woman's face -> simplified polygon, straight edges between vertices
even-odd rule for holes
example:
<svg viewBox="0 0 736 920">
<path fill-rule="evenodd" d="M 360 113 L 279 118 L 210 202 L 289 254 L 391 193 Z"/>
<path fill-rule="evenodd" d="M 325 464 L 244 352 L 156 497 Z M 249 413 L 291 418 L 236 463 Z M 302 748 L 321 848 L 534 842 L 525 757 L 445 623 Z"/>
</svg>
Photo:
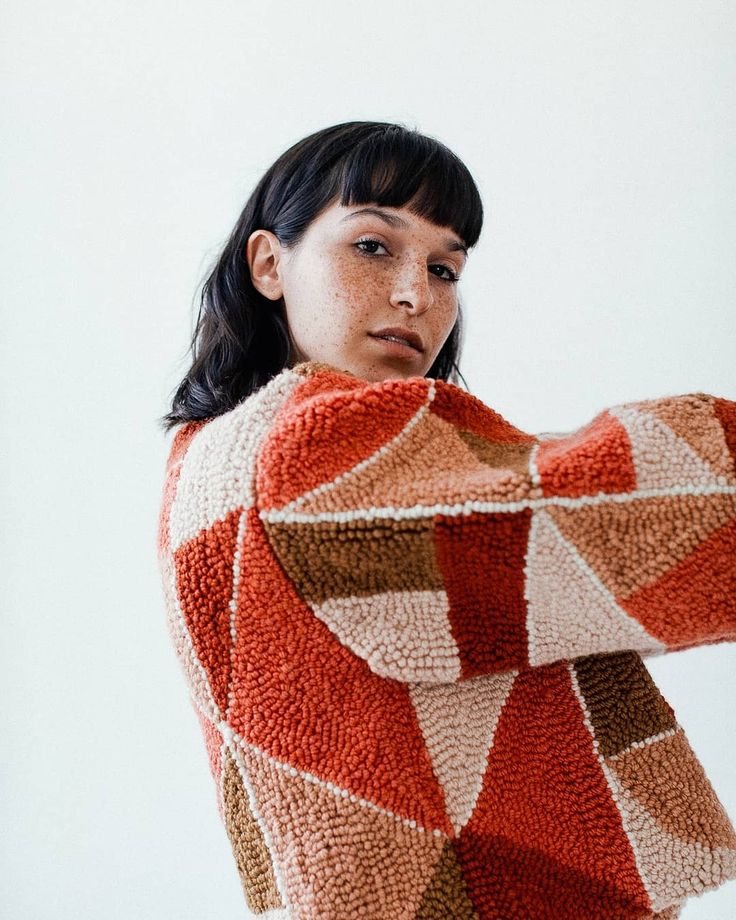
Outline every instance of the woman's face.
<svg viewBox="0 0 736 920">
<path fill-rule="evenodd" d="M 253 231 L 247 243 L 247 255 L 254 287 L 274 302 L 282 296 L 294 352 L 293 363 L 309 360 L 328 363 L 370 381 L 426 375 L 457 320 L 458 285 L 450 279 L 462 273 L 467 253 L 455 232 L 418 217 L 407 209 L 333 203 L 312 222 L 299 244 L 291 250 L 283 248 L 274 234 L 264 230 Z M 375 334 L 388 327 L 400 327 L 421 337 L 421 351 L 377 338 Z"/>
</svg>

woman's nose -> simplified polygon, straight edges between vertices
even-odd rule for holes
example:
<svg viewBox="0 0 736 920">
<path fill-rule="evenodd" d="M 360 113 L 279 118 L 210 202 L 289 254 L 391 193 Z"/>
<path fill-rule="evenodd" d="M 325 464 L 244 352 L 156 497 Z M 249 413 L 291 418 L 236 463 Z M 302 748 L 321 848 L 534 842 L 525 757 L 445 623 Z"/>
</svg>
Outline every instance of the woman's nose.
<svg viewBox="0 0 736 920">
<path fill-rule="evenodd" d="M 427 267 L 423 266 L 410 265 L 404 267 L 398 272 L 394 282 L 391 298 L 391 304 L 403 307 L 410 304 L 415 313 L 422 313 L 431 305 L 432 297 Z"/>
</svg>

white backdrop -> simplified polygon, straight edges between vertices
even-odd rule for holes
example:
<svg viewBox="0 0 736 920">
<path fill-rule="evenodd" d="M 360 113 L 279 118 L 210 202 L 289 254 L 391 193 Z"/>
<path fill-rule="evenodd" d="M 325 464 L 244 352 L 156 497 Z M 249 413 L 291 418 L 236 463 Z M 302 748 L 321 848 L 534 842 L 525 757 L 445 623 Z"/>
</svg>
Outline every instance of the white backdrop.
<svg viewBox="0 0 736 920">
<path fill-rule="evenodd" d="M 659 0 L 354 3 L 106 2 L 6 0 L 2 28 L 3 225 L 2 384 L 2 816 L 0 910 L 13 920 L 102 918 L 109 920 L 235 920 L 246 915 L 235 864 L 217 810 L 205 749 L 166 630 L 155 552 L 155 529 L 168 440 L 155 425 L 184 371 L 196 287 L 260 175 L 287 146 L 316 129 L 351 119 L 402 121 L 447 143 L 469 165 L 484 198 L 486 225 L 460 287 L 468 328 L 462 369 L 471 391 L 526 431 L 561 431 L 580 426 L 608 404 L 698 390 L 736 400 L 736 212 L 736 7 L 727 2 Z M 736 820 L 736 645 L 726 644 L 670 654 L 647 662 L 732 818 Z M 736 913 L 736 882 L 688 904 L 684 920 L 731 920 Z"/>
</svg>

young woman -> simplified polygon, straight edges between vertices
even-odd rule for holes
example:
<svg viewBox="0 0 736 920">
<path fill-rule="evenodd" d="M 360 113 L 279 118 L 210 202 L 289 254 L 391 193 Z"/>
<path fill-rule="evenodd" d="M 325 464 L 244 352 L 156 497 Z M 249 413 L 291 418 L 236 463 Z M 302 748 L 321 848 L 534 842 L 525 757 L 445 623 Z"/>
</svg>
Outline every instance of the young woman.
<svg viewBox="0 0 736 920">
<path fill-rule="evenodd" d="M 253 191 L 203 288 L 200 312 L 192 340 L 192 366 L 174 396 L 172 410 L 163 418 L 166 430 L 179 423 L 220 415 L 305 355 L 352 370 L 369 380 L 419 375 L 457 382 L 463 321 L 457 287 L 468 253 L 480 236 L 484 213 L 478 189 L 463 162 L 440 142 L 395 124 L 351 122 L 320 130 L 292 146 L 271 166 Z M 394 325 L 421 336 L 421 352 L 392 345 L 372 334 Z"/>
<path fill-rule="evenodd" d="M 684 899 L 736 878 L 736 832 L 669 706 L 652 682 L 641 657 L 736 638 L 736 403 L 701 392 L 612 406 L 570 435 L 528 435 L 457 385 L 462 322 L 457 283 L 482 227 L 482 207 L 476 185 L 459 159 L 439 142 L 398 125 L 350 121 L 313 134 L 286 150 L 257 185 L 206 284 L 192 344 L 192 364 L 162 422 L 175 429 L 162 496 L 158 547 L 169 626 L 207 746 L 220 809 L 252 915 L 273 918 L 441 918 L 585 920 L 678 917 Z"/>
</svg>

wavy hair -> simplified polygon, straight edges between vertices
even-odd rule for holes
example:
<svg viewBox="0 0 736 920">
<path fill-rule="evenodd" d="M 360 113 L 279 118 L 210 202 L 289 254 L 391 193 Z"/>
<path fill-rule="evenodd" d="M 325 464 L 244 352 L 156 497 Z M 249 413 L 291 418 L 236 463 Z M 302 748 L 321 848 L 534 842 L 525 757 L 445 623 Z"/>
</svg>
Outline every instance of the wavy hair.
<svg viewBox="0 0 736 920">
<path fill-rule="evenodd" d="M 469 249 L 476 244 L 482 228 L 483 209 L 479 191 L 466 165 L 442 142 L 399 124 L 368 121 L 350 121 L 322 129 L 305 137 L 283 152 L 258 182 L 202 286 L 198 316 L 187 353 L 191 353 L 191 366 L 173 394 L 170 411 L 157 420 L 166 432 L 179 423 L 210 418 L 227 412 L 289 365 L 293 354 L 283 301 L 271 302 L 253 286 L 246 256 L 246 243 L 255 229 L 271 230 L 286 249 L 297 245 L 312 221 L 337 198 L 342 205 L 372 204 L 394 207 L 408 206 L 416 215 L 452 229 Z M 463 338 L 463 317 L 460 303 L 456 322 L 426 376 L 456 383 L 460 375 L 459 364 Z"/>
</svg>

